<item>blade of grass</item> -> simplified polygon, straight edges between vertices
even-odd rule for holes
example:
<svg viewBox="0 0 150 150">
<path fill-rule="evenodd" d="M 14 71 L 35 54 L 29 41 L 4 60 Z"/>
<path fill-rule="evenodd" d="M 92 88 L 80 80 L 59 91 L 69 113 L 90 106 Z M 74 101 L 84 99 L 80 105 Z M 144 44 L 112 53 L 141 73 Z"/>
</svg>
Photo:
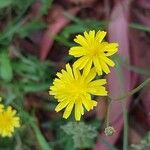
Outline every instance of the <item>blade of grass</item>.
<svg viewBox="0 0 150 150">
<path fill-rule="evenodd" d="M 9 82 L 11 81 L 13 77 L 13 73 L 11 64 L 10 59 L 7 52 L 6 51 L 5 49 L 4 52 L 0 53 L 0 76 L 4 81 Z"/>
<path fill-rule="evenodd" d="M 32 122 L 31 125 L 36 135 L 36 137 L 40 145 L 42 150 L 53 150 L 51 148 L 43 136 L 41 132 L 35 123 Z"/>
</svg>

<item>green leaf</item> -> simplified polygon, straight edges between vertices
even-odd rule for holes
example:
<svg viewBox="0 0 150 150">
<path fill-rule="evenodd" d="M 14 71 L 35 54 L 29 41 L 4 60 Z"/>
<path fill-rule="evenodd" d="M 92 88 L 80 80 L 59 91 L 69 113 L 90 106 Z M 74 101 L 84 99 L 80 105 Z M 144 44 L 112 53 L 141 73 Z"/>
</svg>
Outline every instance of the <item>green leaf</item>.
<svg viewBox="0 0 150 150">
<path fill-rule="evenodd" d="M 8 6 L 12 4 L 13 0 L 0 0 L 0 9 L 1 9 Z"/>
<path fill-rule="evenodd" d="M 7 52 L 3 52 L 1 53 L 0 54 L 0 77 L 7 82 L 10 82 L 11 81 L 13 77 L 13 73 L 11 64 L 10 59 Z"/>
<path fill-rule="evenodd" d="M 62 33 L 64 36 L 68 38 L 71 34 L 73 34 L 83 32 L 87 29 L 86 27 L 80 24 L 72 24 L 74 25 L 70 25 L 65 28 Z"/>
<path fill-rule="evenodd" d="M 87 125 L 83 122 L 78 122 L 80 123 L 74 122 L 70 122 L 66 125 L 64 125 L 61 127 L 66 134 L 71 136 L 74 142 L 74 147 L 77 148 L 89 148 L 93 146 L 94 142 L 95 139 L 97 135 L 97 131 L 96 128 L 90 125 Z"/>
<path fill-rule="evenodd" d="M 128 26 L 131 28 L 140 30 L 148 32 L 150 32 L 150 26 L 146 26 L 141 24 L 136 23 L 132 23 Z"/>
</svg>

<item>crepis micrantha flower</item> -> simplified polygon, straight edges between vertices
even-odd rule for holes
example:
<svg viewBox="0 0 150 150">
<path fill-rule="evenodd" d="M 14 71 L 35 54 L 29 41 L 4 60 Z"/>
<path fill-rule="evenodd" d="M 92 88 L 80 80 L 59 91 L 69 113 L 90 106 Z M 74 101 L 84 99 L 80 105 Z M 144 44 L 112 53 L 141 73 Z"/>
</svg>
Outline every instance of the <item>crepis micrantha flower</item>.
<svg viewBox="0 0 150 150">
<path fill-rule="evenodd" d="M 5 108 L 6 107 L 2 104 L 0 104 L 0 136 L 5 137 L 11 137 L 14 131 L 14 129 L 20 127 L 20 119 L 16 114 L 16 110 L 15 110 L 11 108 L 13 107 L 9 106 Z M 1 98 L 0 96 L 0 100 L 1 102 Z"/>
<path fill-rule="evenodd" d="M 79 68 L 80 70 L 84 68 L 88 73 L 93 65 L 98 75 L 102 75 L 104 71 L 106 74 L 110 73 L 110 70 L 108 66 L 109 66 L 113 67 L 115 64 L 109 57 L 116 53 L 118 50 L 118 45 L 117 43 L 113 43 L 103 42 L 104 37 L 106 36 L 106 32 L 102 31 L 95 32 L 95 30 L 91 31 L 90 30 L 88 34 L 85 30 L 84 35 L 77 35 L 75 39 L 73 40 L 78 44 L 80 45 L 76 46 L 75 46 L 71 48 L 70 47 L 69 54 L 77 58 L 79 59 L 75 61 L 74 66 L 75 68 Z"/>
<path fill-rule="evenodd" d="M 55 109 L 56 113 L 65 108 L 65 110 L 63 116 L 63 117 L 67 119 L 70 115 L 74 107 L 75 113 L 75 118 L 78 122 L 80 119 L 82 114 L 83 116 L 84 112 L 84 106 L 87 111 L 93 109 L 93 107 L 97 105 L 97 102 L 93 100 L 92 101 L 91 95 L 104 96 L 108 95 L 107 94 L 107 92 L 104 86 L 102 85 L 106 84 L 106 80 L 105 79 L 101 79 L 93 80 L 95 78 L 96 74 L 95 68 L 92 68 L 87 74 L 86 70 L 82 70 L 84 71 L 82 72 L 74 67 L 72 69 L 71 67 L 68 63 L 66 66 L 66 70 L 62 69 L 61 72 L 56 73 L 57 77 L 54 81 L 52 86 L 50 88 L 49 94 L 52 95 L 56 98 L 59 103 L 56 107 Z"/>
</svg>

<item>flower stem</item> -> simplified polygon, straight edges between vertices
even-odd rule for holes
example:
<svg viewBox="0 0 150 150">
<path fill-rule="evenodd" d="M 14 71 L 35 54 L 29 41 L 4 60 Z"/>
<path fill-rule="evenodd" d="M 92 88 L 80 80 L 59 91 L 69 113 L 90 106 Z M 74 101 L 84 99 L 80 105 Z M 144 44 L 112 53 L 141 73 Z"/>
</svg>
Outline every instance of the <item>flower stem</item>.
<svg viewBox="0 0 150 150">
<path fill-rule="evenodd" d="M 108 99 L 109 101 L 107 113 L 106 124 L 107 128 L 109 125 L 109 121 L 110 107 L 111 103 L 114 99 L 114 101 L 122 100 L 130 96 L 131 96 L 137 92 L 145 86 L 150 83 L 150 78 L 149 78 L 146 80 L 134 89 L 124 95 L 123 95 L 119 97 L 112 97 L 108 96 Z M 124 125 L 124 129 L 123 133 L 124 131 L 123 137 L 124 135 L 123 142 L 123 150 L 127 150 L 128 148 L 128 114 L 126 108 L 127 107 L 123 105 L 123 111 Z"/>
<path fill-rule="evenodd" d="M 111 104 L 112 100 L 108 97 L 108 105 L 106 117 L 106 127 L 110 126 L 109 125 L 110 113 Z"/>
<path fill-rule="evenodd" d="M 123 95 L 119 97 L 112 97 L 108 96 L 109 98 L 110 99 L 115 101 L 124 99 L 131 96 L 137 92 L 141 89 L 146 85 L 150 83 L 150 78 L 149 78 L 146 80 L 134 89 L 124 95 Z"/>
<path fill-rule="evenodd" d="M 124 104 L 122 104 L 123 112 L 124 128 L 123 133 L 123 150 L 128 150 L 128 113 L 126 108 L 126 104 L 124 107 Z"/>
</svg>

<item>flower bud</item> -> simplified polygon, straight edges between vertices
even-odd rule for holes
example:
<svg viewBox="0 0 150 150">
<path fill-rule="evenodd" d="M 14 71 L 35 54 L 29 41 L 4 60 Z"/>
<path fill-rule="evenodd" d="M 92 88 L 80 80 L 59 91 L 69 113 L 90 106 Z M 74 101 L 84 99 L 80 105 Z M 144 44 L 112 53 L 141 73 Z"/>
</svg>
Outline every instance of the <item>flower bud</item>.
<svg viewBox="0 0 150 150">
<path fill-rule="evenodd" d="M 112 136 L 114 134 L 115 130 L 113 127 L 109 126 L 107 127 L 106 127 L 104 132 L 106 136 Z"/>
</svg>

